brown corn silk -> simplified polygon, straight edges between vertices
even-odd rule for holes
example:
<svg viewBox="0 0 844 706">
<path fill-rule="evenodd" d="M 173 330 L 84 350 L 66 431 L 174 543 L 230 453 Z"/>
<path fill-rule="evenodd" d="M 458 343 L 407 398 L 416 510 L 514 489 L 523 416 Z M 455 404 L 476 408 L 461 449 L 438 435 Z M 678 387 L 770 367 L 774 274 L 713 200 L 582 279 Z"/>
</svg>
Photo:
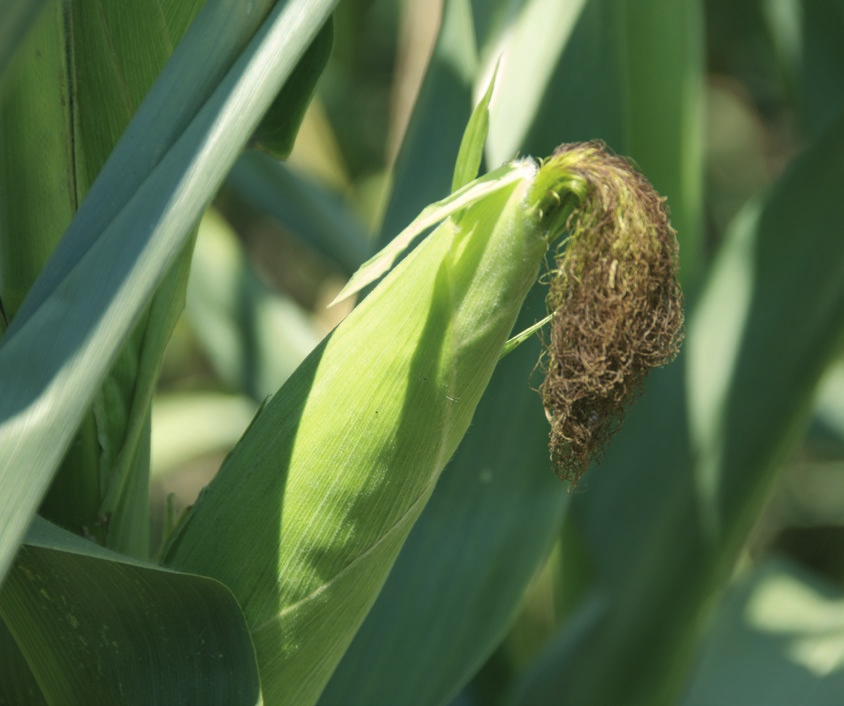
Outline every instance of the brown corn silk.
<svg viewBox="0 0 844 706">
<path fill-rule="evenodd" d="M 598 461 L 610 438 L 619 430 L 626 407 L 636 398 L 650 369 L 670 362 L 676 355 L 682 338 L 683 296 L 677 280 L 678 246 L 665 201 L 631 162 L 609 152 L 600 142 L 561 145 L 549 160 L 571 175 L 573 192 L 581 198 L 566 222 L 567 237 L 561 244 L 554 271 L 549 274 L 548 311 L 554 315 L 541 366 L 546 377 L 539 390 L 551 425 L 550 450 L 558 475 L 576 485 L 591 461 Z"/>
</svg>

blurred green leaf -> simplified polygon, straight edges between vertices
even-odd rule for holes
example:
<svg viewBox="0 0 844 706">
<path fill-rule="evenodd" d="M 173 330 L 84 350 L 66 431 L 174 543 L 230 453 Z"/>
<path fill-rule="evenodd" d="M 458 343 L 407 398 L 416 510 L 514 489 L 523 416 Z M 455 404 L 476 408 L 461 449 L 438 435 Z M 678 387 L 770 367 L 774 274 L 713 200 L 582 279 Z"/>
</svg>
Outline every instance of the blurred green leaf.
<svg viewBox="0 0 844 706">
<path fill-rule="evenodd" d="M 244 200 L 278 221 L 308 245 L 338 264 L 346 274 L 352 274 L 370 254 L 369 238 L 355 214 L 338 196 L 266 155 L 248 151 L 238 159 L 226 181 Z"/>
<path fill-rule="evenodd" d="M 258 277 L 249 265 L 236 235 L 218 214 L 210 211 L 202 220 L 193 259 L 188 287 L 186 315 L 205 352 L 221 380 L 232 389 L 246 393 L 258 402 L 275 392 L 320 340 L 320 335 L 306 313 L 289 298 L 271 290 Z"/>
<path fill-rule="evenodd" d="M 812 134 L 820 133 L 834 120 L 844 106 L 844 93 L 842 89 L 842 72 L 844 68 L 844 52 L 840 40 L 840 30 L 844 23 L 844 4 L 839 0 L 820 2 L 816 0 L 777 0 L 763 3 L 762 10 L 789 86 L 803 115 L 806 125 Z"/>
<path fill-rule="evenodd" d="M 734 223 L 690 318 L 686 350 L 677 363 L 655 377 L 646 397 L 634 408 L 603 464 L 585 477 L 590 491 L 576 497 L 572 507 L 595 566 L 597 581 L 568 628 L 564 628 L 518 688 L 515 703 L 535 704 L 564 693 L 569 702 L 583 705 L 612 703 L 645 704 L 672 702 L 685 683 L 711 598 L 727 579 L 748 532 L 808 417 L 815 384 L 841 343 L 844 320 L 844 240 L 829 235 L 838 232 L 837 192 L 844 175 L 844 117 L 795 162 L 765 199 L 746 209 Z"/>
<path fill-rule="evenodd" d="M 209 392 L 187 393 L 182 392 L 157 396 L 152 409 L 151 471 L 154 477 L 176 470 L 187 463 L 204 455 L 230 451 L 256 414 L 257 406 L 254 401 L 244 396 Z"/>
<path fill-rule="evenodd" d="M 20 45 L 26 37 L 29 30 L 35 23 L 39 14 L 48 3 L 47 0 L 6 0 L 0 9 L 0 95 L 2 95 L 4 82 L 4 71 Z"/>
<path fill-rule="evenodd" d="M 491 111 L 487 156 L 489 164 L 494 166 L 518 153 L 549 154 L 563 140 L 603 138 L 613 144 L 612 136 L 601 133 L 604 125 L 591 123 L 590 99 L 599 95 L 614 101 L 619 99 L 606 86 L 595 82 L 596 76 L 605 81 L 615 81 L 618 42 L 611 37 L 617 12 L 605 12 L 606 3 L 577 0 L 562 3 L 555 0 L 525 0 L 517 3 L 500 3 L 499 9 L 504 25 L 496 27 L 496 32 L 481 39 L 482 52 L 488 71 L 499 62 L 496 93 Z M 571 125 L 578 114 L 591 131 L 581 137 L 560 136 L 560 122 L 564 120 Z M 540 145 L 530 134 L 537 129 L 550 139 L 549 143 Z M 549 100 L 562 107 L 549 112 Z M 572 73 L 571 58 L 576 56 L 577 70 Z M 616 118 L 608 104 L 610 123 Z M 480 12 L 481 0 L 474 2 L 476 12 Z"/>
<path fill-rule="evenodd" d="M 473 12 L 470 0 L 445 0 L 441 29 L 393 169 L 391 193 L 381 226 L 379 245 L 384 246 L 409 223 L 413 220 L 424 206 L 440 200 L 449 195 L 459 146 L 474 104 L 473 88 L 478 65 Z"/>
<path fill-rule="evenodd" d="M 635 160 L 659 193 L 667 197 L 673 226 L 677 230 L 681 256 L 681 277 L 685 285 L 694 284 L 703 271 L 703 142 L 704 28 L 700 0 L 623 0 L 615 4 L 624 23 L 622 67 L 626 69 L 627 118 L 625 124 L 627 135 L 626 153 Z"/>
<path fill-rule="evenodd" d="M 741 577 L 720 602 L 704 643 L 695 676 L 683 702 L 684 706 L 763 704 L 770 706 L 825 706 L 839 702 L 844 686 L 844 595 L 839 589 L 787 562 L 770 561 Z"/>
<path fill-rule="evenodd" d="M 20 647 L 48 703 L 109 704 L 121 703 L 156 704 L 261 704 L 260 684 L 248 629 L 235 599 L 225 587 L 211 579 L 177 573 L 131 561 L 102 549 L 37 518 L 0 592 L 0 613 Z M 4 684 L 3 692 L 13 694 L 14 684 Z"/>
</svg>

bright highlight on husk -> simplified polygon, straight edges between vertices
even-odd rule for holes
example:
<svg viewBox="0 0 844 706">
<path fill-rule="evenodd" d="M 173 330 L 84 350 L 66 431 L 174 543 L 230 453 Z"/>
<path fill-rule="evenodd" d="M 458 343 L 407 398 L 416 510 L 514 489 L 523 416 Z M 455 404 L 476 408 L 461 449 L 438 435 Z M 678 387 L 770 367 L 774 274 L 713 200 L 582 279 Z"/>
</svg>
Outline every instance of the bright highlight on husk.
<svg viewBox="0 0 844 706">
<path fill-rule="evenodd" d="M 635 399 L 649 370 L 670 362 L 677 354 L 682 337 L 683 295 L 677 279 L 678 247 L 664 199 L 629 161 L 608 152 L 600 142 L 561 145 L 542 168 L 558 169 L 573 179 L 570 185 L 581 201 L 567 218 L 567 235 L 557 255 L 555 271 L 551 272 L 547 308 L 553 314 L 550 335 L 541 363 L 545 378 L 539 390 L 551 425 L 550 452 L 559 476 L 576 484 L 591 461 L 598 461 L 608 441 L 620 427 L 625 408 Z"/>
</svg>

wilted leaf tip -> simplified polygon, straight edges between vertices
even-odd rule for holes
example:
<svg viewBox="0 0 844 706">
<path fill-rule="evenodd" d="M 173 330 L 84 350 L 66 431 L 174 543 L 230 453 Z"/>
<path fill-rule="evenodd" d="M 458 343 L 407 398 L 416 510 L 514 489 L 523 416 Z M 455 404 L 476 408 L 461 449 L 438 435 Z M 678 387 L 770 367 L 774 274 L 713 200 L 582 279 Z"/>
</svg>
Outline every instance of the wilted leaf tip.
<svg viewBox="0 0 844 706">
<path fill-rule="evenodd" d="M 637 396 L 650 369 L 668 363 L 676 356 L 682 339 L 683 295 L 677 279 L 678 245 L 665 202 L 648 181 L 629 161 L 609 152 L 601 142 L 561 145 L 540 169 L 549 176 L 536 180 L 553 191 L 555 183 L 576 196 L 579 202 L 566 217 L 567 236 L 559 245 L 555 268 L 548 276 L 550 287 L 546 305 L 553 318 L 540 365 L 545 377 L 539 391 L 551 425 L 550 452 L 559 477 L 577 484 L 591 461 L 599 461 L 606 444 L 620 427 L 625 409 Z"/>
</svg>

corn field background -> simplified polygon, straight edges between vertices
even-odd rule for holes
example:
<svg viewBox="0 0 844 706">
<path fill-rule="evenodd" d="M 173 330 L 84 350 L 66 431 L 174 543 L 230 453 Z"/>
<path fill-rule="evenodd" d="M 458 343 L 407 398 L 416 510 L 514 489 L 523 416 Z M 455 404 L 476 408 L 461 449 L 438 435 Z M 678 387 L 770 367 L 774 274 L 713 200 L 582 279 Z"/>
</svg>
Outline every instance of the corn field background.
<svg viewBox="0 0 844 706">
<path fill-rule="evenodd" d="M 449 0 L 338 0 L 237 1 L 5 0 L 0 15 L 0 704 L 379 704 L 524 705 L 827 706 L 844 702 L 844 248 L 840 211 L 844 166 L 844 2 L 835 0 Z M 276 434 L 302 411 L 284 412 L 286 394 L 314 405 L 319 358 L 333 353 L 325 337 L 350 311 L 351 303 L 327 307 L 353 273 L 429 205 L 449 197 L 467 124 L 497 68 L 481 174 L 521 155 L 548 156 L 562 143 L 596 139 L 632 158 L 668 202 L 680 244 L 680 274 L 686 297 L 685 342 L 677 360 L 653 373 L 611 445 L 573 492 L 556 478 L 548 456 L 548 426 L 538 394 L 540 339 L 534 336 L 497 364 L 463 438 L 429 495 L 402 515 L 407 493 L 338 464 L 329 473 L 360 508 L 379 493 L 396 501 L 344 526 L 317 477 L 276 495 L 263 467 L 286 465 Z M 386 317 L 337 370 L 343 393 L 326 401 L 310 459 L 341 458 L 379 432 L 358 410 L 369 409 L 366 389 L 346 393 L 395 356 L 413 354 Z M 540 282 L 527 295 L 515 331 L 544 317 L 546 287 Z M 284 565 L 278 585 L 300 582 L 308 597 L 283 603 L 271 570 Z M 196 498 L 225 460 L 235 482 Z M 414 307 L 410 297 L 383 304 L 402 321 Z M 394 515 L 407 535 L 375 531 Z M 419 419 L 419 435 L 440 419 Z M 376 538 L 355 555 L 363 533 Z"/>
</svg>

